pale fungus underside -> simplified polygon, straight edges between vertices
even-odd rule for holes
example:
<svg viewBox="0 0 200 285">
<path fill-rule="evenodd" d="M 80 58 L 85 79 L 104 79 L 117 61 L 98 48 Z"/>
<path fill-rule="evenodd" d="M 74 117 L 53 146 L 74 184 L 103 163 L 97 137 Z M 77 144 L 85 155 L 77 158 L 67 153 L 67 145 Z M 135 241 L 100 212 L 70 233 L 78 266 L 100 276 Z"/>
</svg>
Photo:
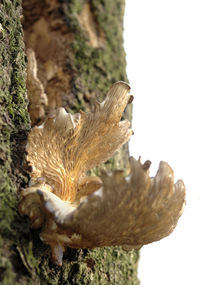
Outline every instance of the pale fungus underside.
<svg viewBox="0 0 200 285">
<path fill-rule="evenodd" d="M 132 134 L 129 120 L 120 121 L 126 105 L 132 101 L 132 97 L 129 93 L 130 86 L 123 82 L 116 82 L 110 89 L 105 100 L 101 103 L 95 103 L 94 111 L 87 114 L 83 112 L 74 115 L 68 114 L 62 107 L 49 116 L 41 126 L 33 128 L 29 135 L 27 150 L 27 158 L 32 169 L 31 174 L 31 187 L 22 191 L 19 209 L 21 214 L 29 216 L 32 227 L 36 229 L 41 228 L 40 238 L 51 247 L 52 261 L 58 265 L 62 265 L 62 257 L 65 246 L 76 248 L 90 248 L 117 245 L 139 248 L 143 245 L 159 240 L 172 232 L 178 221 L 185 203 L 185 187 L 181 179 L 174 185 L 173 169 L 165 162 L 161 162 L 156 177 L 149 178 L 150 161 L 146 161 L 143 165 L 139 160 L 130 157 L 130 174 L 124 178 L 124 171 L 118 170 L 109 174 L 103 173 L 101 177 L 87 176 L 87 171 L 110 158 L 119 147 L 127 142 Z"/>
</svg>

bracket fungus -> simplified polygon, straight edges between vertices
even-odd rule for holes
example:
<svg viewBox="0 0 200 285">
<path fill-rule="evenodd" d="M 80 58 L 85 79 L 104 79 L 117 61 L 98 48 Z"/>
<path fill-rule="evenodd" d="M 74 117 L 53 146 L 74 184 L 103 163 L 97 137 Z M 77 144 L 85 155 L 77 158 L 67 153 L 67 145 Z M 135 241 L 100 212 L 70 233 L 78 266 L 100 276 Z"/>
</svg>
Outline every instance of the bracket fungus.
<svg viewBox="0 0 200 285">
<path fill-rule="evenodd" d="M 174 185 L 173 169 L 165 162 L 161 162 L 156 177 L 149 178 L 150 161 L 146 161 L 143 165 L 139 160 L 130 157 L 130 173 L 126 178 L 123 171 L 117 170 L 111 174 L 103 173 L 102 177 L 86 176 L 87 171 L 110 158 L 119 147 L 128 141 L 132 133 L 129 120 L 120 121 L 123 112 L 127 104 L 131 102 L 132 98 L 129 94 L 130 86 L 123 82 L 116 82 L 110 89 L 105 100 L 101 103 L 95 103 L 94 112 L 88 113 L 81 112 L 73 115 L 69 114 L 62 108 L 58 109 L 46 119 L 42 126 L 32 128 L 29 135 L 27 149 L 27 158 L 32 169 L 31 174 L 31 186 L 22 191 L 19 209 L 20 213 L 29 216 L 32 228 L 36 229 L 41 228 L 40 239 L 51 247 L 52 259 L 53 263 L 61 266 L 64 248 L 68 246 L 74 248 L 90 248 L 117 245 L 121 245 L 125 247 L 139 248 L 143 245 L 159 240 L 172 232 L 176 225 L 185 203 L 185 187 L 181 179 Z"/>
</svg>

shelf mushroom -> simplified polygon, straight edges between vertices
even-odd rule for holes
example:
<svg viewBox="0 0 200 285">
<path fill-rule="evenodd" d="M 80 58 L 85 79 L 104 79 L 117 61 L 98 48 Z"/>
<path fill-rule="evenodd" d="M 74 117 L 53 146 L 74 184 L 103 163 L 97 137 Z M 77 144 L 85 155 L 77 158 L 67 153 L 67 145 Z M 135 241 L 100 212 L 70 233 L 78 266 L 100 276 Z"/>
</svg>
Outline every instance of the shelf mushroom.
<svg viewBox="0 0 200 285">
<path fill-rule="evenodd" d="M 175 227 L 182 212 L 185 201 L 185 187 L 182 179 L 174 184 L 173 169 L 165 162 L 161 162 L 157 174 L 154 178 L 149 177 L 150 161 L 142 162 L 130 157 L 130 174 L 125 177 L 123 170 L 116 170 L 111 173 L 103 173 L 101 177 L 87 176 L 87 171 L 110 158 L 123 144 L 127 142 L 132 134 L 129 120 L 120 121 L 126 105 L 132 101 L 132 97 L 129 93 L 130 86 L 123 82 L 116 82 L 110 89 L 103 103 L 95 103 L 94 111 L 89 113 L 82 112 L 72 115 L 68 113 L 62 108 L 58 109 L 46 119 L 42 126 L 32 128 L 29 135 L 27 149 L 27 159 L 32 169 L 30 174 L 32 186 L 22 191 L 19 209 L 20 213 L 29 217 L 32 227 L 36 229 L 41 228 L 40 239 L 51 247 L 52 261 L 57 265 L 62 266 L 63 252 L 66 246 L 74 248 L 90 248 L 117 245 L 139 248 L 144 245 L 160 239 L 170 234 Z"/>
</svg>

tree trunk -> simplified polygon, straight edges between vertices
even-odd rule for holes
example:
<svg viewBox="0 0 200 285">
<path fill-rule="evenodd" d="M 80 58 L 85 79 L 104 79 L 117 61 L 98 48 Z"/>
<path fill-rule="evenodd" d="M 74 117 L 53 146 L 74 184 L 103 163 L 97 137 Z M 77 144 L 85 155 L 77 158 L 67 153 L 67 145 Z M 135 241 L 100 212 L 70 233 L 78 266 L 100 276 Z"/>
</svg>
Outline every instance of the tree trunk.
<svg viewBox="0 0 200 285">
<path fill-rule="evenodd" d="M 125 69 L 125 56 L 122 37 L 123 29 L 124 0 L 94 0 L 90 1 L 82 0 L 48 0 L 44 1 L 30 0 L 23 0 L 23 18 L 20 0 L 2 0 L 0 6 L 0 126 L 0 259 L 0 284 L 139 284 L 137 277 L 137 271 L 138 253 L 134 251 L 126 252 L 118 247 L 96 249 L 92 250 L 84 249 L 77 250 L 68 248 L 65 252 L 62 269 L 51 264 L 49 248 L 40 241 L 38 232 L 31 230 L 27 219 L 18 215 L 18 199 L 19 189 L 25 187 L 30 179 L 23 168 L 26 140 L 30 125 L 26 92 L 25 59 L 24 41 L 27 49 L 33 49 L 37 63 L 37 78 L 36 82 L 41 90 L 31 92 L 28 87 L 29 104 L 32 126 L 44 121 L 44 116 L 56 108 L 62 106 L 69 112 L 87 111 L 92 108 L 92 100 L 95 98 L 101 101 L 112 83 L 120 80 L 127 81 Z M 97 175 L 101 169 L 127 168 L 128 148 L 126 144 L 112 159 L 94 170 Z M 124 116 L 131 119 L 131 108 L 127 107 Z M 42 89 L 46 94 L 38 94 Z M 21 21 L 24 29 L 24 40 Z M 47 101 L 43 100 L 46 95 Z"/>
</svg>

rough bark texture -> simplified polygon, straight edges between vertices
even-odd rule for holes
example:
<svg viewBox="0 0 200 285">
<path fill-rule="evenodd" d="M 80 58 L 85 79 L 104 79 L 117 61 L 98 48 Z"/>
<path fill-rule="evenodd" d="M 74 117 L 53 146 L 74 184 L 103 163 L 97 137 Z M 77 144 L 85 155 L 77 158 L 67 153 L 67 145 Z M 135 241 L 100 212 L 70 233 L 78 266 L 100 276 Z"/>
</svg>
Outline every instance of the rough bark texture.
<svg viewBox="0 0 200 285">
<path fill-rule="evenodd" d="M 27 110 L 25 66 L 22 28 L 20 20 L 23 22 L 26 48 L 31 48 L 35 51 L 38 67 L 38 76 L 48 97 L 48 105 L 44 106 L 46 115 L 57 107 L 64 106 L 68 112 L 76 112 L 81 109 L 86 111 L 91 108 L 93 97 L 102 100 L 111 84 L 119 80 L 127 81 L 125 70 L 125 57 L 122 38 L 123 24 L 124 0 L 107 1 L 103 0 L 81 1 L 73 0 L 69 1 L 55 0 L 37 1 L 23 0 L 24 16 L 21 20 L 21 0 L 5 0 L 0 2 L 0 105 L 0 244 L 0 284 L 139 284 L 137 277 L 137 269 L 138 253 L 134 251 L 126 252 L 117 247 L 89 250 L 77 250 L 68 248 L 64 256 L 64 264 L 61 269 L 51 264 L 49 248 L 40 241 L 37 232 L 30 230 L 28 219 L 19 216 L 17 208 L 18 202 L 18 191 L 28 183 L 28 177 L 22 167 L 25 151 L 26 138 L 30 125 L 29 115 Z M 127 164 L 128 149 L 126 145 L 122 150 L 115 155 L 111 160 L 94 170 L 97 175 L 101 168 L 113 169 L 118 168 L 124 168 Z M 132 109 L 127 109 L 124 116 L 130 118 Z M 38 122 L 43 119 L 38 117 Z"/>
</svg>

